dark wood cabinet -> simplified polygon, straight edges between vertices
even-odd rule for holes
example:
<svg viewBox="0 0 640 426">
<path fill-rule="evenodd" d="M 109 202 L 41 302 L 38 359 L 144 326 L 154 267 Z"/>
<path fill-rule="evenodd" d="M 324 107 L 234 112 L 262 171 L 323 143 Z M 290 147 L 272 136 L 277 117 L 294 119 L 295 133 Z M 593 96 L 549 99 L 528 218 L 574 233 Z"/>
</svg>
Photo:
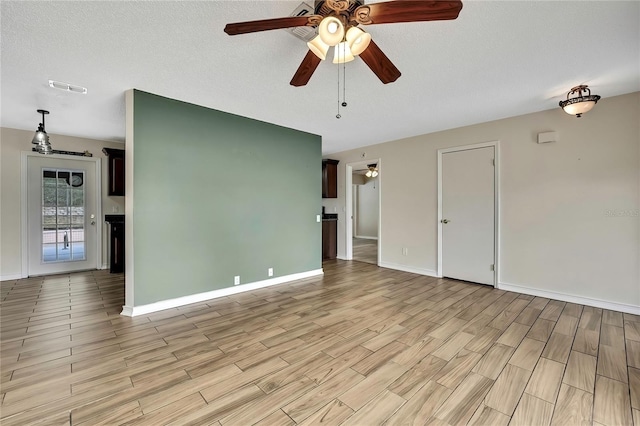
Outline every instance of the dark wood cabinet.
<svg viewBox="0 0 640 426">
<path fill-rule="evenodd" d="M 124 215 L 105 215 L 105 222 L 110 223 L 110 273 L 121 273 L 125 271 L 125 230 Z"/>
<path fill-rule="evenodd" d="M 125 196 L 125 151 L 123 150 L 108 148 L 103 148 L 103 153 L 108 156 L 108 187 L 107 191 L 109 196 Z"/>
<path fill-rule="evenodd" d="M 323 220 L 322 225 L 322 256 L 323 260 L 328 260 L 337 258 L 337 220 Z"/>
<path fill-rule="evenodd" d="M 324 159 L 322 162 L 322 198 L 337 198 L 337 166 L 339 162 L 338 160 Z"/>
</svg>

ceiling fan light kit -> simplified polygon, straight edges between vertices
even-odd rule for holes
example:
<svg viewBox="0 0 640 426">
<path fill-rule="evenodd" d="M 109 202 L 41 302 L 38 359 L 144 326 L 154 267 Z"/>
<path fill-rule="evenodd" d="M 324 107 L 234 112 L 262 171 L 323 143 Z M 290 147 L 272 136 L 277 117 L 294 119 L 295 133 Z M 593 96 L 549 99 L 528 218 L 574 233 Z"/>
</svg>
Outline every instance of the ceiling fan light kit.
<svg viewBox="0 0 640 426">
<path fill-rule="evenodd" d="M 601 97 L 598 95 L 591 95 L 591 92 L 587 85 L 580 85 L 572 88 L 567 94 L 567 99 L 559 102 L 559 105 L 567 114 L 574 115 L 579 118 L 585 113 L 592 109 Z M 569 97 L 572 95 L 577 95 L 573 97 Z"/>
</svg>

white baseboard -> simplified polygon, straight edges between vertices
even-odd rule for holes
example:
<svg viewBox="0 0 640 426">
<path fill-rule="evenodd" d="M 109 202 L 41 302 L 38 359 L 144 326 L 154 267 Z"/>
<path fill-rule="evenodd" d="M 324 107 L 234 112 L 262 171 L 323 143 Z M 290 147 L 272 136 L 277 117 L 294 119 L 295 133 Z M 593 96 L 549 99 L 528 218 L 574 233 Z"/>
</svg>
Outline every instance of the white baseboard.
<svg viewBox="0 0 640 426">
<path fill-rule="evenodd" d="M 109 269 L 109 265 L 105 263 L 103 263 L 100 269 L 102 270 Z"/>
<path fill-rule="evenodd" d="M 636 315 L 640 315 L 640 306 L 631 305 L 622 303 L 602 300 L 556 292 L 547 290 L 542 290 L 523 286 L 505 283 L 499 283 L 497 287 L 498 289 L 535 296 L 558 300 L 578 304 L 616 311 L 623 312 Z"/>
<path fill-rule="evenodd" d="M 378 238 L 379 237 L 367 236 L 355 235 L 354 238 L 361 239 L 376 240 L 377 242 Z"/>
<path fill-rule="evenodd" d="M 23 278 L 21 274 L 11 274 L 7 275 L 4 275 L 0 276 L 0 281 L 18 280 L 19 279 Z"/>
<path fill-rule="evenodd" d="M 378 266 L 390 269 L 398 270 L 417 274 L 422 275 L 434 277 L 438 277 L 437 272 L 432 270 L 414 267 L 406 265 L 399 264 L 387 262 L 380 262 Z"/>
<path fill-rule="evenodd" d="M 133 317 L 163 310 L 200 302 L 239 293 L 266 287 L 321 275 L 325 272 L 321 269 L 314 270 L 265 280 L 211 291 L 152 303 L 150 304 L 138 306 L 124 306 L 121 315 Z"/>
</svg>

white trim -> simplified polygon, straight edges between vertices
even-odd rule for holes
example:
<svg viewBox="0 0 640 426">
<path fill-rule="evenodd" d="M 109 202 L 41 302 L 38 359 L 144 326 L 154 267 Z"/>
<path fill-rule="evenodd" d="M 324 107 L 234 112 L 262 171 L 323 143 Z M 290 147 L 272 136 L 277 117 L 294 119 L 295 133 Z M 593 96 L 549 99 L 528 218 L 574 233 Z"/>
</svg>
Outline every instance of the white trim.
<svg viewBox="0 0 640 426">
<path fill-rule="evenodd" d="M 8 281 L 17 280 L 23 278 L 21 274 L 10 274 L 12 275 L 8 275 L 0 276 L 0 281 Z"/>
<path fill-rule="evenodd" d="M 103 270 L 109 269 L 109 265 L 107 263 L 103 263 L 100 269 Z"/>
<path fill-rule="evenodd" d="M 121 315 L 133 317 L 167 309 L 169 309 L 235 294 L 258 289 L 266 287 L 317 276 L 325 274 L 322 269 L 318 269 L 309 271 L 270 279 L 211 291 L 157 302 L 145 305 L 137 306 L 124 305 Z"/>
<path fill-rule="evenodd" d="M 20 217 L 21 221 L 21 278 L 27 278 L 29 275 L 28 250 L 29 246 L 28 221 L 28 199 L 27 195 L 28 173 L 28 157 L 38 157 L 44 155 L 39 153 L 31 151 L 21 151 L 21 213 Z M 58 154 L 50 154 L 45 157 L 55 159 L 79 161 L 93 162 L 95 167 L 95 181 L 96 223 L 96 264 L 91 266 L 97 270 L 102 261 L 102 236 L 101 225 L 105 222 L 102 213 L 102 167 L 101 158 Z"/>
<path fill-rule="evenodd" d="M 405 272 L 415 273 L 416 274 L 434 277 L 439 277 L 436 271 L 428 269 L 418 268 L 410 266 L 388 262 L 380 262 L 379 266 L 385 268 L 397 270 Z"/>
<path fill-rule="evenodd" d="M 546 290 L 537 289 L 519 285 L 504 283 L 499 283 L 498 288 L 502 290 L 552 299 L 578 304 L 616 311 L 628 313 L 636 315 L 640 315 L 640 306 L 608 301 L 586 297 Z"/>
<path fill-rule="evenodd" d="M 382 251 L 382 174 L 382 161 L 380 157 L 376 159 L 363 159 L 356 162 L 347 163 L 345 169 L 345 208 L 346 212 L 345 233 L 345 258 L 339 257 L 339 259 L 346 260 L 353 260 L 353 249 L 352 240 L 354 235 L 353 224 L 353 188 L 352 179 L 353 167 L 356 166 L 377 163 L 378 173 L 378 192 L 379 196 L 378 209 L 378 237 L 377 264 L 381 267 Z M 355 236 L 358 238 L 372 238 L 368 237 Z"/>
<path fill-rule="evenodd" d="M 357 235 L 353 238 L 363 239 L 374 240 L 378 240 L 378 237 L 368 236 Z"/>
<path fill-rule="evenodd" d="M 439 149 L 437 155 L 438 180 L 437 183 L 437 201 L 438 205 L 437 222 L 437 276 L 442 277 L 442 209 L 442 155 L 446 153 L 489 147 L 494 147 L 494 287 L 497 287 L 500 277 L 500 249 L 499 251 L 500 238 L 500 140 L 461 146 Z"/>
</svg>

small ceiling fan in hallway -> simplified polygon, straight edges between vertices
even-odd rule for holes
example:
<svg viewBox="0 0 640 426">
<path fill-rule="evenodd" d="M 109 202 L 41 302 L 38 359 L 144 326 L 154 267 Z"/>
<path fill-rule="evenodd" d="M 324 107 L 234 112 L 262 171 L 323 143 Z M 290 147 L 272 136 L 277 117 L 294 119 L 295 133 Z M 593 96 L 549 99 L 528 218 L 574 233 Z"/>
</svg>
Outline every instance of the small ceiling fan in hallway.
<svg viewBox="0 0 640 426">
<path fill-rule="evenodd" d="M 285 17 L 227 24 L 224 30 L 229 36 L 270 30 L 305 26 L 318 28 L 318 35 L 308 43 L 309 50 L 290 82 L 294 86 L 305 86 L 322 60 L 326 59 L 327 53 L 330 47 L 335 46 L 334 64 L 348 62 L 359 56 L 381 81 L 386 84 L 397 80 L 402 74 L 365 31 L 358 26 L 363 25 L 457 19 L 462 6 L 461 0 L 447 1 L 399 0 L 368 4 L 364 4 L 364 0 L 315 0 L 314 15 Z"/>
</svg>

